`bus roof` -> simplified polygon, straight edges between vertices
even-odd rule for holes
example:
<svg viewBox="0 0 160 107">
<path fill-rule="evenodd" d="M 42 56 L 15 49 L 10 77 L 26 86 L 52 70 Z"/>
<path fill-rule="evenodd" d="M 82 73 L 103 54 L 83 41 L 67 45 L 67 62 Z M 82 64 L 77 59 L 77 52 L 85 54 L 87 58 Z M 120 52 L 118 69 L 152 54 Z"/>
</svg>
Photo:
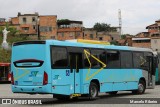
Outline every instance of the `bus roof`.
<svg viewBox="0 0 160 107">
<path fill-rule="evenodd" d="M 67 41 L 51 40 L 47 40 L 43 41 L 27 41 L 17 42 L 12 45 L 15 46 L 29 44 L 42 44 L 51 45 L 66 46 L 80 47 L 87 48 L 99 48 L 108 49 L 119 50 L 123 50 L 138 51 L 143 51 L 150 52 L 154 53 L 153 52 L 151 49 L 147 48 L 132 47 L 128 46 L 123 46 L 109 45 L 93 44 L 83 43 L 75 42 Z"/>
<path fill-rule="evenodd" d="M 123 50 L 138 51 L 142 51 L 153 52 L 151 49 L 147 48 L 140 48 L 136 47 L 124 46 L 108 45 L 103 45 L 95 44 L 81 43 L 68 41 L 64 41 L 52 40 L 46 40 L 46 43 L 50 45 L 54 45 L 67 46 L 83 47 L 93 48 L 97 48 L 112 49 Z"/>
</svg>

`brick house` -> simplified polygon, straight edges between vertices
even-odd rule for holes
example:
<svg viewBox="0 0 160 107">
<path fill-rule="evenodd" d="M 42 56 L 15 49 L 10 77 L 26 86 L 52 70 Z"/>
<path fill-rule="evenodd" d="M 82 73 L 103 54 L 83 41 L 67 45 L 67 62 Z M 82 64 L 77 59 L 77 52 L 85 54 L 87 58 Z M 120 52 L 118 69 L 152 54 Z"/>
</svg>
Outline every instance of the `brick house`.
<svg viewBox="0 0 160 107">
<path fill-rule="evenodd" d="M 151 38 L 140 38 L 136 37 L 138 38 L 134 37 L 132 39 L 132 46 L 135 47 L 147 48 L 151 48 Z"/>
<path fill-rule="evenodd" d="M 4 29 L 6 25 L 6 19 L 4 18 L 0 18 L 0 26 L 3 31 L 3 27 Z"/>
<path fill-rule="evenodd" d="M 109 32 L 97 32 L 97 40 L 102 41 L 106 41 L 111 42 L 112 40 L 112 36 L 107 33 Z"/>
<path fill-rule="evenodd" d="M 42 38 L 47 39 L 56 39 L 57 31 L 57 16 L 55 15 L 47 15 L 43 16 L 39 16 L 39 24 L 40 34 Z"/>
<path fill-rule="evenodd" d="M 97 32 L 92 28 L 83 28 L 83 39 L 92 40 L 97 40 Z"/>
<path fill-rule="evenodd" d="M 160 43 L 159 44 L 160 38 L 160 20 L 156 20 L 158 21 L 155 21 L 155 23 L 147 26 L 146 29 L 149 31 L 147 32 L 142 32 L 138 33 L 135 37 L 132 38 L 132 46 L 139 47 L 151 48 L 152 49 L 155 51 L 160 51 L 159 45 Z"/>
<path fill-rule="evenodd" d="M 137 37 L 150 37 L 150 33 L 148 32 L 141 32 L 136 35 L 134 36 Z"/>
<path fill-rule="evenodd" d="M 5 19 L 6 18 L 0 18 L 0 26 L 4 26 L 6 24 Z"/>
<path fill-rule="evenodd" d="M 40 37 L 43 39 L 48 39 L 52 38 L 54 39 L 56 35 L 57 29 L 56 30 L 57 24 L 56 25 L 57 17 L 56 15 L 48 15 L 40 16 L 37 12 L 33 14 L 24 14 L 18 13 L 17 17 L 12 17 L 10 21 L 11 25 L 15 27 L 20 31 L 20 35 L 25 35 L 29 36 L 33 37 L 32 36 L 37 38 L 38 33 L 38 29 L 39 31 Z"/>
<path fill-rule="evenodd" d="M 9 22 L 10 24 L 10 26 L 14 27 L 18 30 L 20 31 L 20 29 L 19 18 L 17 17 L 12 17 Z"/>
<path fill-rule="evenodd" d="M 150 32 L 150 37 L 160 37 L 160 20 L 156 20 L 158 21 L 155 21 L 155 23 L 150 25 L 145 28 L 148 29 L 149 34 Z"/>
<path fill-rule="evenodd" d="M 57 32 L 57 40 L 62 40 L 77 39 L 83 39 L 83 22 L 81 21 L 75 21 L 67 20 L 65 21 L 57 22 L 58 27 Z"/>
</svg>

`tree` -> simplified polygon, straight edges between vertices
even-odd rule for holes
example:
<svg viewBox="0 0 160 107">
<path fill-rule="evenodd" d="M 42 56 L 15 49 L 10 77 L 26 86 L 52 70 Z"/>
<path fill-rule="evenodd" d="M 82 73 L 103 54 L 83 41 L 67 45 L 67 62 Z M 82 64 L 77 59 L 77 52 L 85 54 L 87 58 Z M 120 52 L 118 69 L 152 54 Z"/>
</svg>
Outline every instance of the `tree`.
<svg viewBox="0 0 160 107">
<path fill-rule="evenodd" d="M 111 27 L 111 25 L 106 23 L 97 23 L 99 22 L 95 23 L 95 26 L 94 24 L 93 29 L 97 31 L 98 32 L 103 32 L 101 31 L 109 32 L 113 31 L 116 32 L 117 30 L 117 28 L 115 27 Z"/>
<path fill-rule="evenodd" d="M 122 36 L 121 34 L 121 39 L 126 39 L 127 36 L 132 36 L 134 35 L 127 34 L 123 34 Z"/>
<path fill-rule="evenodd" d="M 109 43 L 112 45 L 118 45 L 118 42 L 114 40 Z"/>
<path fill-rule="evenodd" d="M 5 26 L 7 30 L 10 31 L 8 35 L 11 36 L 16 36 L 18 34 L 19 30 L 18 31 L 15 27 L 9 26 L 9 25 L 6 21 L 6 25 L 4 26 L 0 26 L 0 35 L 3 35 L 3 32 L 2 31 L 4 30 Z"/>
<path fill-rule="evenodd" d="M 58 19 L 57 22 L 58 24 L 65 23 L 69 23 L 71 21 L 68 19 Z"/>
<path fill-rule="evenodd" d="M 2 30 L 3 32 L 4 28 L 3 26 L 0 26 L 0 36 L 2 36 L 3 35 Z"/>
<path fill-rule="evenodd" d="M 14 27 L 9 27 L 8 30 L 10 31 L 9 34 L 9 35 L 14 36 L 16 36 L 19 31 Z"/>
<path fill-rule="evenodd" d="M 11 50 L 6 50 L 0 47 L 0 62 L 10 62 L 11 60 Z"/>
</svg>

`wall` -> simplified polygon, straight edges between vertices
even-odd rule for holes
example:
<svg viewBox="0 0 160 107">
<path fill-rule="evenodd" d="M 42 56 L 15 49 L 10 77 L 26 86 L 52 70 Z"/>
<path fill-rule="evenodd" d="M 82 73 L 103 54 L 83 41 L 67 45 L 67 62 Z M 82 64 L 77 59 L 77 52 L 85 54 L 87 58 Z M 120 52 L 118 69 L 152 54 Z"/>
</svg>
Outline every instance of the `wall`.
<svg viewBox="0 0 160 107">
<path fill-rule="evenodd" d="M 53 15 L 49 15 L 47 16 L 39 16 L 39 23 L 40 27 L 47 27 L 45 26 L 50 27 L 51 27 L 52 30 L 50 31 L 40 31 L 40 35 L 42 36 L 43 39 L 43 37 L 47 39 L 52 39 L 50 38 L 54 39 L 58 38 L 56 37 L 57 33 L 57 16 Z"/>
<path fill-rule="evenodd" d="M 160 38 L 152 38 L 151 41 L 151 47 L 155 52 L 156 50 L 160 52 Z"/>
</svg>

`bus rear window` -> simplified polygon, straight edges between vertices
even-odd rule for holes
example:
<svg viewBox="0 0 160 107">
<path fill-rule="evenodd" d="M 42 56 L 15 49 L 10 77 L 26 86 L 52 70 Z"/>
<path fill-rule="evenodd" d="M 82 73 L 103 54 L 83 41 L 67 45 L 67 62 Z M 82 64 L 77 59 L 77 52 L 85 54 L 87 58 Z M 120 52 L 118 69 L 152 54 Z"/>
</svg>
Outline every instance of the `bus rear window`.
<svg viewBox="0 0 160 107">
<path fill-rule="evenodd" d="M 13 62 L 15 67 L 38 67 L 42 66 L 44 61 L 33 59 L 22 59 L 24 60 L 20 60 Z"/>
</svg>

